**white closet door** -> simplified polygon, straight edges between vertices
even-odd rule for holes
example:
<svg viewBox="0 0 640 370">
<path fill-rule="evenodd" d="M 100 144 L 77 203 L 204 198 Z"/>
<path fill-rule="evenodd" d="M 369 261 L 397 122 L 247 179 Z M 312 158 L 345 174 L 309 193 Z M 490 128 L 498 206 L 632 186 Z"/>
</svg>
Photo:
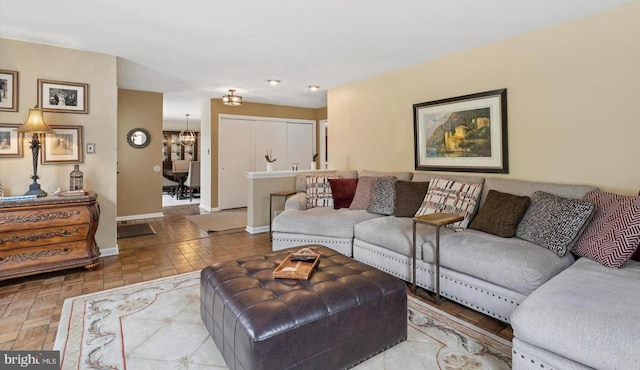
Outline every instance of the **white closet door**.
<svg viewBox="0 0 640 370">
<path fill-rule="evenodd" d="M 218 199 L 219 208 L 224 209 L 246 207 L 248 200 L 248 180 L 245 172 L 256 171 L 255 164 L 254 133 L 254 121 L 250 120 L 231 119 L 223 118 L 219 120 L 219 201 Z"/>
<path fill-rule="evenodd" d="M 298 163 L 298 170 L 309 170 L 313 155 L 313 125 L 306 123 L 297 123 L 287 122 L 287 159 L 290 165 L 292 161 Z"/>
<path fill-rule="evenodd" d="M 286 170 L 290 168 L 287 162 L 287 132 L 286 123 L 279 121 L 261 121 L 255 121 L 254 131 L 255 133 L 255 171 L 266 171 L 266 161 L 265 156 L 268 150 L 272 151 L 272 157 L 277 159 L 274 165 L 274 170 Z"/>
</svg>

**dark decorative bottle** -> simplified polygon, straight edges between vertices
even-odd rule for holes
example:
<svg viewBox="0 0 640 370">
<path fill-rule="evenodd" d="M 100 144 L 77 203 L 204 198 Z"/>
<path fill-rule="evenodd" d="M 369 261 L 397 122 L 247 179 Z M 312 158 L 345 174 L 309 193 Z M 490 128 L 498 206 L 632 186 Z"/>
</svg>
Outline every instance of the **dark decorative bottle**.
<svg viewBox="0 0 640 370">
<path fill-rule="evenodd" d="M 79 165 L 75 164 L 77 165 L 74 165 L 74 169 L 70 174 L 70 186 L 69 191 L 82 190 L 83 188 L 83 172 L 79 170 Z"/>
</svg>

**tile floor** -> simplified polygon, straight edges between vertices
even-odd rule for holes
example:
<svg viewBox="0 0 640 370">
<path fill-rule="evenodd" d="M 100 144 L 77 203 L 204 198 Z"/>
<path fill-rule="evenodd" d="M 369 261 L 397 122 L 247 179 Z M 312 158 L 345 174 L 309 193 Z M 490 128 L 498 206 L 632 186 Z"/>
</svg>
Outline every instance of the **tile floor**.
<svg viewBox="0 0 640 370">
<path fill-rule="evenodd" d="M 239 229 L 208 234 L 186 219 L 186 215 L 202 213 L 197 204 L 164 207 L 165 217 L 127 222 L 149 222 L 157 234 L 118 240 L 120 255 L 100 258 L 100 265 L 92 271 L 79 268 L 7 280 L 0 282 L 0 350 L 50 350 L 54 342 L 64 299 L 71 297 L 121 286 L 201 269 L 214 262 L 270 251 L 271 245 L 267 233 L 253 235 Z M 511 326 L 455 303 L 447 301 L 437 307 L 447 312 L 509 340 L 513 337 Z"/>
</svg>

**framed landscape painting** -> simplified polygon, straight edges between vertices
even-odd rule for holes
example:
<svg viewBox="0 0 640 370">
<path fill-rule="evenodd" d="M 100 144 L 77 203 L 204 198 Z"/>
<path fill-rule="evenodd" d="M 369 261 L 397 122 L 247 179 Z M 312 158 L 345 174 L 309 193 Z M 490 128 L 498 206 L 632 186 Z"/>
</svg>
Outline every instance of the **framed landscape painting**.
<svg viewBox="0 0 640 370">
<path fill-rule="evenodd" d="M 472 172 L 499 173 L 508 173 L 507 112 L 506 88 L 417 104 L 414 104 L 414 145 L 416 170 Z"/>
<path fill-rule="evenodd" d="M 18 110 L 18 72 L 16 71 L 4 70 L 0 69 L 0 111 L 17 112 Z"/>
<path fill-rule="evenodd" d="M 0 158 L 10 158 L 23 157 L 23 134 L 15 131 L 20 125 L 16 124 L 0 124 Z"/>
<path fill-rule="evenodd" d="M 82 126 L 51 125 L 50 127 L 55 131 L 55 134 L 46 134 L 42 146 L 42 151 L 41 164 L 77 164 L 82 163 L 83 158 L 82 153 Z"/>
<path fill-rule="evenodd" d="M 46 80 L 38 79 L 38 104 L 43 111 L 50 112 L 75 113 L 88 114 L 88 84 Z"/>
</svg>

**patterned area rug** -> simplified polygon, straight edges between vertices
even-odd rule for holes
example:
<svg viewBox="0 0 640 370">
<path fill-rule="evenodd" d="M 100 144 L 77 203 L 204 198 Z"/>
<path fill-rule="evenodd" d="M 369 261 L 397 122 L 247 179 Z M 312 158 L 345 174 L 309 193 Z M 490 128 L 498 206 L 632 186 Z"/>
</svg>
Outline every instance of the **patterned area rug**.
<svg viewBox="0 0 640 370">
<path fill-rule="evenodd" d="M 62 369 L 227 369 L 224 361 L 201 321 L 199 310 L 199 271 L 188 273 L 72 298 L 65 300 L 54 348 L 61 351 Z M 511 369 L 511 343 L 425 304 L 410 296 L 408 302 L 408 340 L 358 365 L 355 369 Z"/>
</svg>

